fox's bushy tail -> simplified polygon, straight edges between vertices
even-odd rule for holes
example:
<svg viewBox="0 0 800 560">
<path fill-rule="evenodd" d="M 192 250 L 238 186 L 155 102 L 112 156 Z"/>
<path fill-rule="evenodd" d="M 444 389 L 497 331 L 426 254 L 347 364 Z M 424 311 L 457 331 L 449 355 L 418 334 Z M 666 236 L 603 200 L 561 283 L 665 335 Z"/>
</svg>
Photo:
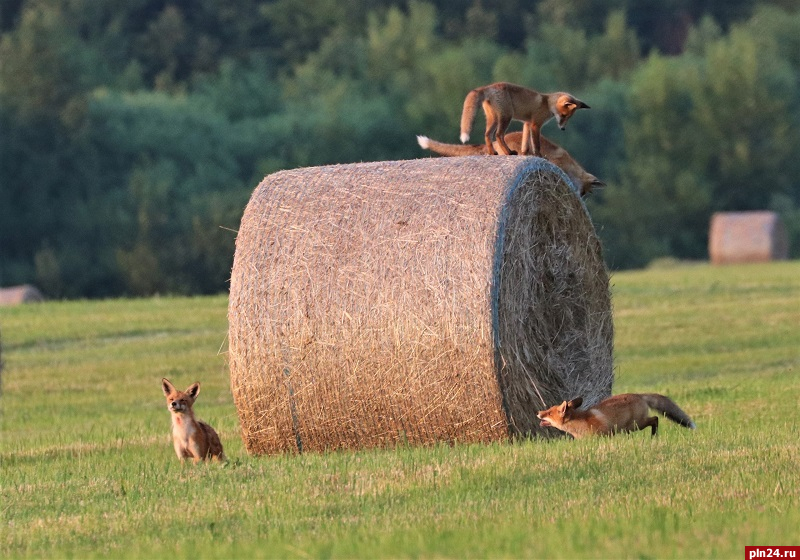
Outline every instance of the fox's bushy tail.
<svg viewBox="0 0 800 560">
<path fill-rule="evenodd" d="M 472 90 L 468 93 L 464 101 L 461 120 L 460 139 L 462 143 L 466 143 L 469 139 L 473 121 L 476 113 L 478 105 L 482 103 L 484 98 L 483 92 L 481 88 Z"/>
<path fill-rule="evenodd" d="M 430 150 L 444 156 L 461 156 L 480 155 L 488 153 L 485 144 L 477 145 L 468 145 L 450 144 L 436 141 L 422 135 L 418 135 L 417 140 L 420 146 L 424 149 Z"/>
<path fill-rule="evenodd" d="M 651 408 L 662 414 L 667 418 L 681 425 L 690 429 L 695 429 L 696 425 L 690 417 L 673 401 L 664 395 L 656 394 L 643 394 L 642 397 L 648 405 Z"/>
</svg>

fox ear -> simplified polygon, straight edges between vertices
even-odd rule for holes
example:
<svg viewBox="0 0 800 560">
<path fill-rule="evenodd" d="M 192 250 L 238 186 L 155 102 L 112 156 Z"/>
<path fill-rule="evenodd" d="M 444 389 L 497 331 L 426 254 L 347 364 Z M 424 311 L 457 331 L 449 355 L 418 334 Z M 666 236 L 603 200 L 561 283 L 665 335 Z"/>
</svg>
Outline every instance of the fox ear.
<svg viewBox="0 0 800 560">
<path fill-rule="evenodd" d="M 590 106 L 587 104 L 579 100 L 575 100 L 577 101 L 577 107 L 580 109 L 584 108 L 586 109 L 590 109 Z"/>
<path fill-rule="evenodd" d="M 190 386 L 185 392 L 193 399 L 196 399 L 199 393 L 200 386 L 199 382 L 196 382 Z"/>
<path fill-rule="evenodd" d="M 558 412 L 561 414 L 563 414 L 566 410 L 568 406 L 569 403 L 567 401 L 563 401 L 561 405 L 558 406 Z"/>
<path fill-rule="evenodd" d="M 578 408 L 582 405 L 583 401 L 582 397 L 577 397 L 569 402 L 569 406 L 573 408 Z"/>
<path fill-rule="evenodd" d="M 174 386 L 165 378 L 162 378 L 162 389 L 165 395 L 166 396 L 167 396 L 175 390 Z"/>
</svg>

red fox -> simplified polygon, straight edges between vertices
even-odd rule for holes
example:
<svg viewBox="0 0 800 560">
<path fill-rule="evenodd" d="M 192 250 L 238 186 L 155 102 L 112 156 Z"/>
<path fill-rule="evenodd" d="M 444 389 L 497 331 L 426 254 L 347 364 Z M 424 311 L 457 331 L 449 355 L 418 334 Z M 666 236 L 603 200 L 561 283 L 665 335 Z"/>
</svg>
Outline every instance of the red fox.
<svg viewBox="0 0 800 560">
<path fill-rule="evenodd" d="M 564 130 L 569 119 L 578 109 L 591 107 L 566 92 L 540 93 L 531 89 L 505 82 L 499 82 L 474 89 L 467 94 L 463 107 L 461 121 L 461 143 L 467 143 L 478 104 L 482 104 L 486 117 L 485 141 L 489 155 L 497 155 L 493 146 L 492 137 L 496 138 L 501 152 L 505 155 L 511 155 L 511 151 L 505 141 L 505 133 L 512 119 L 520 120 L 525 123 L 520 154 L 528 154 L 529 146 L 532 141 L 532 155 L 541 157 L 540 142 L 540 128 L 554 116 L 560 129 Z"/>
<path fill-rule="evenodd" d="M 613 396 L 586 410 L 578 410 L 582 403 L 582 398 L 577 398 L 538 412 L 537 416 L 541 421 L 540 425 L 553 427 L 570 434 L 576 439 L 592 435 L 612 435 L 619 432 L 631 432 L 651 427 L 651 435 L 656 436 L 658 425 L 658 416 L 648 416 L 650 407 L 680 425 L 694 430 L 696 426 L 692 419 L 669 398 L 659 394 L 621 394 Z"/>
<path fill-rule="evenodd" d="M 194 463 L 211 458 L 227 462 L 219 436 L 211 426 L 195 418 L 192 407 L 199 393 L 199 383 L 194 383 L 183 392 L 177 390 L 166 378 L 162 378 L 162 387 L 172 419 L 172 435 L 175 452 L 181 461 L 191 457 Z"/>
<path fill-rule="evenodd" d="M 594 175 L 587 172 L 566 150 L 554 143 L 544 136 L 541 136 L 541 149 L 543 154 L 547 159 L 561 168 L 567 175 L 573 183 L 579 186 L 580 196 L 585 196 L 592 192 L 593 188 L 601 188 L 607 186 Z M 443 143 L 431 139 L 425 136 L 417 136 L 418 143 L 424 149 L 428 149 L 441 155 L 450 156 L 486 155 L 489 151 L 484 144 L 472 144 L 464 145 Z M 506 135 L 505 139 L 509 147 L 519 153 L 523 132 L 514 132 Z M 495 149 L 499 142 L 495 141 Z"/>
</svg>

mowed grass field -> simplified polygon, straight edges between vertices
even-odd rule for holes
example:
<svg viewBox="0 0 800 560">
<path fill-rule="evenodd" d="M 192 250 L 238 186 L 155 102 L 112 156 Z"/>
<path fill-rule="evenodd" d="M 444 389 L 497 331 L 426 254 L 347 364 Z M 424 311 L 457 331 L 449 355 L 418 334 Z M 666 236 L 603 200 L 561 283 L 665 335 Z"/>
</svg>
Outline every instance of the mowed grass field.
<svg viewBox="0 0 800 560">
<path fill-rule="evenodd" d="M 0 309 L 4 361 L 0 453 L 0 557 L 229 558 L 277 557 L 300 558 L 450 557 L 457 558 L 743 558 L 745 545 L 800 545 L 800 262 L 717 268 L 701 265 L 613 274 L 617 392 L 663 392 L 693 416 L 699 428 L 692 432 L 663 419 L 656 439 L 645 432 L 611 438 L 403 448 L 295 456 L 249 457 L 242 447 L 225 365 L 227 297 L 61 302 Z M 163 376 L 182 388 L 201 380 L 197 414 L 218 428 L 230 460 L 229 464 L 180 465 L 168 436 L 170 419 L 159 386 Z"/>
</svg>

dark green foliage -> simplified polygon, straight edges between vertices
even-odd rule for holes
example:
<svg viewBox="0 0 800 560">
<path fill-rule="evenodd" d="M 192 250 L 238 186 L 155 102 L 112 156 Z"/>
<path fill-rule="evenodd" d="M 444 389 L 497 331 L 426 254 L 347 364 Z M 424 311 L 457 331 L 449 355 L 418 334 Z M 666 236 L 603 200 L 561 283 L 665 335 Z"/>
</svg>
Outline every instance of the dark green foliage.
<svg viewBox="0 0 800 560">
<path fill-rule="evenodd" d="M 661 255 L 697 259 L 706 257 L 708 220 L 713 211 L 777 208 L 788 225 L 794 221 L 793 210 L 800 199 L 800 168 L 796 154 L 800 141 L 798 132 L 799 68 L 785 55 L 774 33 L 763 32 L 764 20 L 777 16 L 775 12 L 763 11 L 750 23 L 735 26 L 728 35 L 705 42 L 696 37 L 691 42 L 703 46 L 677 59 L 654 55 L 638 67 L 628 85 L 626 104 L 631 112 L 623 119 L 626 150 L 619 162 L 618 184 L 608 189 L 595 216 L 605 225 L 611 265 L 640 266 Z M 794 14 L 794 30 L 800 30 L 800 15 Z"/>
<path fill-rule="evenodd" d="M 540 90 L 566 89 L 587 101 L 593 109 L 573 119 L 564 134 L 550 123 L 544 132 L 610 185 L 588 201 L 612 267 L 639 267 L 658 257 L 705 258 L 708 219 L 713 211 L 773 208 L 784 216 L 794 256 L 800 255 L 800 157 L 800 15 L 795 1 L 583 0 L 459 0 L 455 1 L 255 0 L 137 0 L 96 2 L 77 0 L 0 0 L 0 285 L 35 282 L 51 297 L 98 297 L 125 294 L 220 292 L 226 290 L 238 222 L 252 188 L 269 172 L 299 166 L 428 156 L 413 141 L 417 133 L 457 143 L 461 104 L 468 89 L 497 80 L 515 81 Z"/>
</svg>

